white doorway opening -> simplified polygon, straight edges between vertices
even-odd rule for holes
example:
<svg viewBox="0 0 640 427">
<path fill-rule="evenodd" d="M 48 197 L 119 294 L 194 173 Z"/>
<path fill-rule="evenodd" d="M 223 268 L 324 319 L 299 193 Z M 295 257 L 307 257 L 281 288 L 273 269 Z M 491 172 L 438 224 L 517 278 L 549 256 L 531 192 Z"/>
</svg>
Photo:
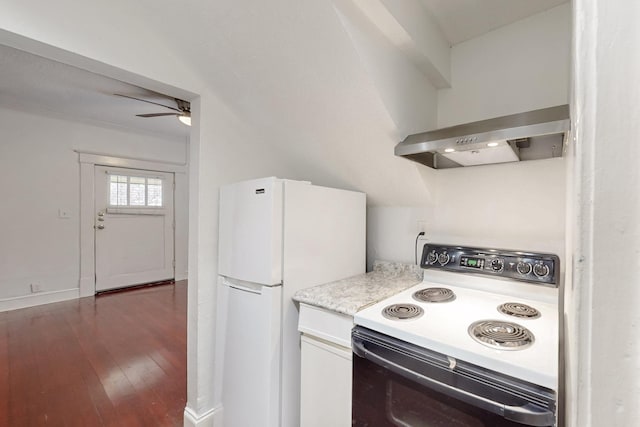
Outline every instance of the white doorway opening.
<svg viewBox="0 0 640 427">
<path fill-rule="evenodd" d="M 175 262 L 176 235 L 175 231 L 174 186 L 186 186 L 186 165 L 109 156 L 87 153 L 79 153 L 80 169 L 80 296 L 89 296 L 101 291 L 176 278 Z"/>
<path fill-rule="evenodd" d="M 97 292 L 174 279 L 175 256 L 174 251 L 174 173 L 99 166 L 95 166 L 95 204 L 94 211 L 96 292 Z"/>
</svg>

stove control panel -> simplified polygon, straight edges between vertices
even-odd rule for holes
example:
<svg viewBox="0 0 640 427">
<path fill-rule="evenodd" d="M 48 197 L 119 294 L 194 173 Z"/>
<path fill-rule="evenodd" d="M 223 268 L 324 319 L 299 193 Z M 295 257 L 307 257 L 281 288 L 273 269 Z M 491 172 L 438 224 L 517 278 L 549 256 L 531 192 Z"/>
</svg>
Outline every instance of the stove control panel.
<svg viewBox="0 0 640 427">
<path fill-rule="evenodd" d="M 464 247 L 429 243 L 424 245 L 421 261 L 421 267 L 427 269 L 438 269 L 470 274 L 480 274 L 517 280 L 557 287 L 559 278 L 560 262 L 556 255 L 550 254 L 508 250 Z"/>
</svg>

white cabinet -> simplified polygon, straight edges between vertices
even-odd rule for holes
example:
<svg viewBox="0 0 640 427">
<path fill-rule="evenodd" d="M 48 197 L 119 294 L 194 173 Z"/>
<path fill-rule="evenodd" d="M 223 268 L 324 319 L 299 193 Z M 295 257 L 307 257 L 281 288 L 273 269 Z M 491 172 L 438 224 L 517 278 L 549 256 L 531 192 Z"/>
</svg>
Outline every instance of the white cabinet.
<svg viewBox="0 0 640 427">
<path fill-rule="evenodd" d="M 350 334 L 353 323 L 352 317 L 305 304 L 300 304 L 299 330 L 304 333 L 301 338 L 301 427 L 351 427 L 352 353 L 350 346 Z"/>
<path fill-rule="evenodd" d="M 303 334 L 301 346 L 301 427 L 352 426 L 351 425 L 351 386 L 352 358 L 351 350 Z"/>
</svg>

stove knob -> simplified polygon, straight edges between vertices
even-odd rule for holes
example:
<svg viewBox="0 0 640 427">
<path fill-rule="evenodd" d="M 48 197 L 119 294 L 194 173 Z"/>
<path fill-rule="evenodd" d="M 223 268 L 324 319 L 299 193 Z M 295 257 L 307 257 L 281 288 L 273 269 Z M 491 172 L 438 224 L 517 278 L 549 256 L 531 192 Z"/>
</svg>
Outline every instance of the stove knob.
<svg viewBox="0 0 640 427">
<path fill-rule="evenodd" d="M 427 262 L 430 264 L 434 264 L 438 258 L 435 252 L 435 250 L 434 250 L 427 254 Z"/>
<path fill-rule="evenodd" d="M 516 269 L 519 274 L 525 275 L 529 274 L 532 270 L 532 265 L 530 264 L 532 263 L 520 261 L 522 262 L 518 262 Z"/>
<path fill-rule="evenodd" d="M 503 270 L 504 266 L 504 262 L 503 260 L 499 258 L 496 258 L 492 260 L 490 265 L 492 270 L 496 272 L 499 272 Z"/>
<path fill-rule="evenodd" d="M 449 262 L 450 258 L 449 254 L 446 252 L 442 252 L 438 257 L 438 262 L 443 266 L 447 264 Z"/>
<path fill-rule="evenodd" d="M 549 267 L 542 263 L 538 263 L 540 264 L 535 264 L 533 267 L 533 271 L 536 276 L 540 278 L 542 278 L 546 277 L 549 273 Z"/>
</svg>

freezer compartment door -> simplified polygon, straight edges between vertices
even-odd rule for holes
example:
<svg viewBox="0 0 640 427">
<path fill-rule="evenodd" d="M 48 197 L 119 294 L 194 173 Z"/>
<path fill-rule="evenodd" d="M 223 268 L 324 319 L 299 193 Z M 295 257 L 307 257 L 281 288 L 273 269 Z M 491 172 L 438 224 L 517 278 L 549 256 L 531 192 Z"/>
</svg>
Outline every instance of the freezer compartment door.
<svg viewBox="0 0 640 427">
<path fill-rule="evenodd" d="M 281 180 L 272 177 L 262 179 L 245 181 L 221 187 L 220 192 L 219 241 L 219 274 L 240 280 L 268 285 L 280 284 L 282 280 L 282 236 L 283 228 L 282 201 L 283 185 Z"/>
<path fill-rule="evenodd" d="M 253 426 L 276 427 L 280 426 L 281 322 L 281 286 L 263 286 L 256 284 L 239 282 L 222 278 L 219 282 L 218 291 L 218 326 L 225 332 L 217 335 L 221 338 L 219 351 L 223 354 L 222 391 L 223 418 L 225 427 L 242 427 Z"/>
</svg>

